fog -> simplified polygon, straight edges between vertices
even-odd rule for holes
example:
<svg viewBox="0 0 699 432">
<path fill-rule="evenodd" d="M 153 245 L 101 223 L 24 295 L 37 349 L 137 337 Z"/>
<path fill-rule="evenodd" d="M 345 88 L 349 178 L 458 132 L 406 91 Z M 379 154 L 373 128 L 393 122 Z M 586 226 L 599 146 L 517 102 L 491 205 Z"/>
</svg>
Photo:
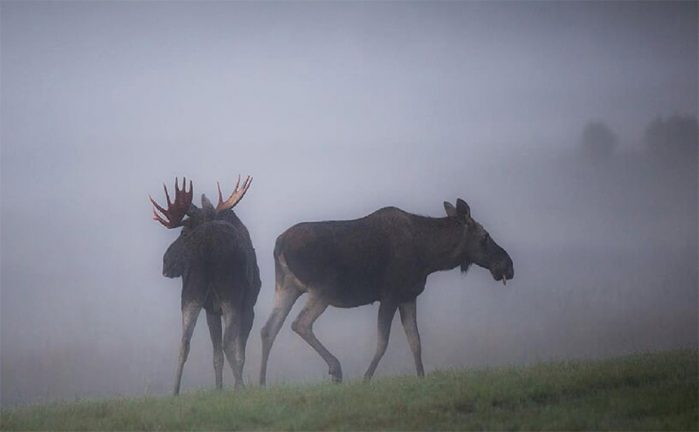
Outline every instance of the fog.
<svg viewBox="0 0 699 432">
<path fill-rule="evenodd" d="M 162 277 L 162 254 L 179 233 L 152 221 L 149 193 L 162 202 L 162 182 L 172 186 L 175 176 L 193 179 L 196 205 L 202 192 L 215 197 L 217 180 L 230 193 L 238 174 L 254 176 L 253 186 L 235 210 L 251 232 L 263 280 L 244 373 L 247 385 L 256 386 L 260 353 L 259 331 L 271 310 L 274 285 L 273 245 L 278 234 L 299 221 L 357 218 L 389 204 L 423 216 L 443 216 L 443 200 L 466 199 L 473 215 L 514 260 L 515 278 L 505 288 L 477 266 L 463 276 L 456 270 L 431 275 L 417 305 L 426 370 L 517 364 L 568 358 L 598 358 L 638 352 L 697 346 L 697 4 L 693 2 L 340 3 L 156 2 L 5 2 L 0 3 L 1 215 L 1 406 L 119 395 L 157 395 L 171 392 L 180 340 L 180 281 Z M 377 304 L 351 309 L 330 308 L 315 324 L 316 336 L 341 360 L 346 380 L 360 379 L 374 352 Z M 288 327 L 304 302 L 299 299 L 272 348 L 267 383 L 328 381 L 325 362 Z M 214 387 L 212 352 L 205 320 L 200 316 L 183 376 L 183 391 Z M 388 349 L 376 372 L 380 376 L 415 373 L 401 324 L 395 319 Z M 226 364 L 223 386 L 232 386 L 232 373 Z M 606 133 L 585 135 L 591 124 Z"/>
</svg>

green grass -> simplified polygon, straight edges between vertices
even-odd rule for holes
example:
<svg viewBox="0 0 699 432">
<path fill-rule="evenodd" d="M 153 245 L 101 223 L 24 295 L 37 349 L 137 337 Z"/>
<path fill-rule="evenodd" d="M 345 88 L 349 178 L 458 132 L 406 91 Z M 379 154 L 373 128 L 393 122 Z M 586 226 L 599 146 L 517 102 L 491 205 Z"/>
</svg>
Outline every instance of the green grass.
<svg viewBox="0 0 699 432">
<path fill-rule="evenodd" d="M 253 388 L 240 392 L 197 391 L 174 397 L 130 398 L 74 402 L 3 410 L 0 416 L 2 430 L 244 430 L 257 429 L 282 430 L 583 430 L 697 430 L 699 426 L 698 381 L 698 354 L 696 349 L 629 356 L 608 360 L 547 363 L 533 366 L 435 372 L 422 379 L 407 376 L 379 379 L 369 384 L 362 383 L 278 386 L 267 389 Z"/>
</svg>

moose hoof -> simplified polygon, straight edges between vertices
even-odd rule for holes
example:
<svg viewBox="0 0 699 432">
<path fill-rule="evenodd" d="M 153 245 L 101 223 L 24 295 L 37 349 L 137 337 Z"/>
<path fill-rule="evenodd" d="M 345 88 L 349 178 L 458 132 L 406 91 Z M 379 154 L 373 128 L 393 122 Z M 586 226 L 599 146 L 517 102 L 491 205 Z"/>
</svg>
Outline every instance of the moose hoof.
<svg viewBox="0 0 699 432">
<path fill-rule="evenodd" d="M 329 368 L 329 374 L 331 375 L 333 384 L 334 383 L 341 383 L 342 381 L 342 372 L 341 367 L 339 365 L 332 367 Z"/>
</svg>

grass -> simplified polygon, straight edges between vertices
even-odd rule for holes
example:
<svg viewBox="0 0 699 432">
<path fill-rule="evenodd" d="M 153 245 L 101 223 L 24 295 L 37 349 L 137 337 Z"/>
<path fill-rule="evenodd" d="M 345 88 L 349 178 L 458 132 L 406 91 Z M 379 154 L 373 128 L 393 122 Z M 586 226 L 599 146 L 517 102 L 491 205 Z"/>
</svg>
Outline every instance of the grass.
<svg viewBox="0 0 699 432">
<path fill-rule="evenodd" d="M 420 379 L 406 376 L 380 379 L 368 384 L 353 382 L 347 384 L 285 385 L 267 389 L 251 388 L 241 392 L 196 391 L 175 397 L 130 398 L 62 403 L 3 410 L 0 416 L 0 429 L 6 430 L 377 430 L 699 430 L 698 375 L 698 354 L 695 349 L 629 356 L 610 360 L 561 362 L 524 367 L 439 371 Z"/>
</svg>

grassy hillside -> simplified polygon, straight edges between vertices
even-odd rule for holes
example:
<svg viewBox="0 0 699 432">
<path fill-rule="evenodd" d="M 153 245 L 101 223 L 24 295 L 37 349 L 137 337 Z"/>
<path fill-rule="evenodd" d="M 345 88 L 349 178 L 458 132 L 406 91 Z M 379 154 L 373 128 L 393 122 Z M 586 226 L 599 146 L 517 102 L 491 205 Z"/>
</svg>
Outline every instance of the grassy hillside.
<svg viewBox="0 0 699 432">
<path fill-rule="evenodd" d="M 215 430 L 255 429 L 316 430 L 320 429 L 345 430 L 393 429 L 406 430 L 544 429 L 555 430 L 698 430 L 698 399 L 697 350 L 635 355 L 611 360 L 550 363 L 521 368 L 504 368 L 434 372 L 421 380 L 414 377 L 397 377 L 377 380 L 369 385 L 358 382 L 340 385 L 287 385 L 267 389 L 253 388 L 238 393 L 207 391 L 189 393 L 179 397 L 137 398 L 74 402 L 4 410 L 0 416 L 2 430 L 188 430 L 192 429 Z"/>
</svg>

